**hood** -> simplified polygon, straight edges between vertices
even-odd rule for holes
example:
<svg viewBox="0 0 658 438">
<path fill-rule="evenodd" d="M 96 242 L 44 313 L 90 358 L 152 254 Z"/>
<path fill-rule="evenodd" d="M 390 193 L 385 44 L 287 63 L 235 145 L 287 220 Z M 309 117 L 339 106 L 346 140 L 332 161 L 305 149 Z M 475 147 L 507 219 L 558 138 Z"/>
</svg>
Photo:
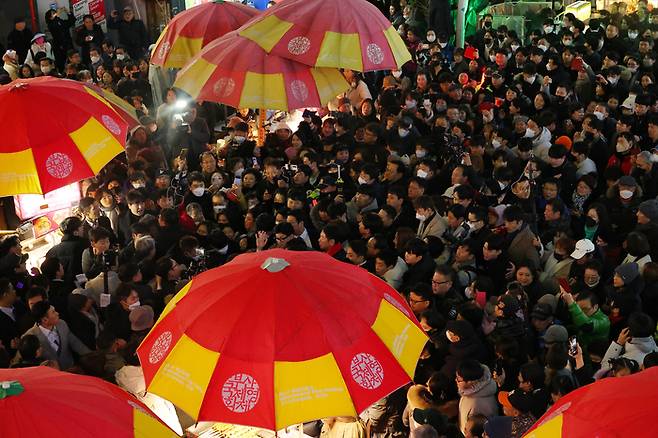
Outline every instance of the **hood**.
<svg viewBox="0 0 658 438">
<path fill-rule="evenodd" d="M 495 396 L 498 389 L 496 383 L 492 378 L 491 373 L 489 369 L 486 365 L 481 365 L 484 371 L 483 376 L 471 387 L 462 391 L 461 389 L 459 392 L 460 396 L 466 396 L 483 398 L 484 397 L 490 397 Z"/>
<path fill-rule="evenodd" d="M 548 142 L 550 143 L 551 137 L 551 133 L 546 127 L 542 127 L 542 130 L 540 134 L 532 141 L 534 147 L 535 146 L 544 144 Z"/>
<path fill-rule="evenodd" d="M 643 337 L 639 338 L 634 338 L 626 344 L 625 349 L 627 353 L 632 353 L 636 351 L 644 354 L 648 354 L 652 352 L 657 350 L 657 346 L 655 341 L 653 337 Z"/>
<path fill-rule="evenodd" d="M 430 400 L 431 395 L 428 390 L 424 385 L 414 385 L 410 387 L 407 393 L 407 399 L 411 413 L 415 409 L 425 409 L 433 407 L 433 404 Z"/>
</svg>

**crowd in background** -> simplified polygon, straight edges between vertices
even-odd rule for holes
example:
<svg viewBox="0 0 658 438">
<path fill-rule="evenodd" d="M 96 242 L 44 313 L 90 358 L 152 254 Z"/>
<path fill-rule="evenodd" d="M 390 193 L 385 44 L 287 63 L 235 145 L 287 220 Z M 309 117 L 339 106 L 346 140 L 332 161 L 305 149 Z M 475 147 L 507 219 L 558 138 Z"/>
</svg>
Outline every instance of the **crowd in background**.
<svg viewBox="0 0 658 438">
<path fill-rule="evenodd" d="M 79 213 L 61 222 L 62 242 L 50 250 L 39 268 L 28 273 L 18 237 L 5 238 L 0 247 L 0 364 L 16 367 L 48 363 L 119 382 L 122 368 L 140 366 L 134 351 L 168 301 L 193 275 L 228 262 L 237 254 L 274 248 L 324 252 L 336 259 L 359 266 L 384 280 L 405 297 L 429 338 L 418 364 L 413 385 L 400 389 L 350 421 L 356 436 L 477 437 L 520 437 L 555 401 L 580 386 L 604 378 L 621 378 L 658 363 L 655 335 L 658 309 L 658 109 L 656 88 L 658 11 L 648 11 L 646 0 L 640 0 L 632 14 L 621 1 L 585 23 L 568 13 L 557 23 L 550 11 L 542 11 L 543 21 L 524 38 L 484 14 L 478 31 L 463 48 L 455 48 L 446 33 L 410 25 L 411 6 L 390 8 L 391 18 L 414 58 L 400 70 L 362 74 L 344 70 L 350 89 L 323 109 L 304 111 L 297 127 L 290 121 L 276 121 L 261 147 L 253 136 L 257 115 L 249 109 L 225 110 L 232 115 L 220 121 L 217 105 L 189 102 L 175 89 L 165 90 L 162 104 L 155 108 L 148 76 L 145 30 L 129 8 L 110 22 L 119 30 L 120 42 L 115 47 L 88 18 L 72 40 L 70 24 L 53 12 L 48 19 L 53 41 L 31 33 L 18 19 L 3 60 L 7 78 L 53 75 L 97 84 L 134 104 L 143 125 L 133 130 L 127 149 L 95 178 L 83 182 Z"/>
</svg>

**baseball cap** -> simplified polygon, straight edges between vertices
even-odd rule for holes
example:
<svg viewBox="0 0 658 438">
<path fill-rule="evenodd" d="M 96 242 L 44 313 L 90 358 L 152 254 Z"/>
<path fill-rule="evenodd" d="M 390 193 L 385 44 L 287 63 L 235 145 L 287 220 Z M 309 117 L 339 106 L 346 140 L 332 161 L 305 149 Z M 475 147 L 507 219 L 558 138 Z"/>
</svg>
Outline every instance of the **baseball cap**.
<svg viewBox="0 0 658 438">
<path fill-rule="evenodd" d="M 532 411 L 534 405 L 534 401 L 533 397 L 529 394 L 527 394 L 522 391 L 517 389 L 512 391 L 503 391 L 499 392 L 498 396 L 498 400 L 501 405 L 505 407 L 517 409 L 519 411 L 523 413 L 527 413 Z"/>
<path fill-rule="evenodd" d="M 575 249 L 570 256 L 574 259 L 578 260 L 587 254 L 591 253 L 595 250 L 595 246 L 590 240 L 586 239 L 582 239 L 578 241 L 576 241 Z"/>
<path fill-rule="evenodd" d="M 531 319 L 536 319 L 541 321 L 545 321 L 553 316 L 553 311 L 552 307 L 548 304 L 544 303 L 537 303 L 533 308 L 531 314 Z"/>
</svg>

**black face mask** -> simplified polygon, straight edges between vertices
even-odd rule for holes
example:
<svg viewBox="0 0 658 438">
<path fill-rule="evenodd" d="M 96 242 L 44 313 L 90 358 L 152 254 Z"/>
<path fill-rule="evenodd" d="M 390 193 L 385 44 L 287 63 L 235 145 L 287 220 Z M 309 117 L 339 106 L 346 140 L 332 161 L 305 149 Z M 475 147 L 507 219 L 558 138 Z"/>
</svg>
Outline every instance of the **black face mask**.
<svg viewBox="0 0 658 438">
<path fill-rule="evenodd" d="M 566 255 L 560 254 L 554 252 L 553 254 L 554 258 L 558 261 L 562 261 L 563 260 L 566 258 Z"/>
<path fill-rule="evenodd" d="M 490 44 L 492 43 L 492 39 L 490 38 L 485 38 L 484 40 L 485 44 L 489 45 Z"/>
<path fill-rule="evenodd" d="M 484 22 L 484 27 L 487 28 L 491 28 L 492 26 L 492 22 Z"/>
<path fill-rule="evenodd" d="M 597 226 L 597 222 L 592 218 L 588 216 L 585 219 L 585 225 L 591 228 Z"/>
</svg>

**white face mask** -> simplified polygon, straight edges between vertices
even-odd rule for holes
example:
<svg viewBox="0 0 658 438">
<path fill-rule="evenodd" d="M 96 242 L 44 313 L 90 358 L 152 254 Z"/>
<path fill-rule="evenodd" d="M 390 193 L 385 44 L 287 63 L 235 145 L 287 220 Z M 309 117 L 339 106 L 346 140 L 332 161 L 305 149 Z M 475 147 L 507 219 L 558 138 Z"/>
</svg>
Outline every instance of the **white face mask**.
<svg viewBox="0 0 658 438">
<path fill-rule="evenodd" d="M 402 72 L 398 70 L 396 71 L 392 71 L 392 74 L 394 78 L 399 79 L 401 77 L 402 73 Z"/>
<path fill-rule="evenodd" d="M 197 197 L 202 197 L 205 192 L 205 188 L 203 187 L 199 187 L 192 190 L 193 195 Z"/>
<path fill-rule="evenodd" d="M 545 65 L 547 71 L 553 71 L 555 68 L 549 63 L 547 63 L 546 66 Z"/>
<path fill-rule="evenodd" d="M 491 142 L 492 146 L 494 149 L 498 149 L 501 145 L 501 142 L 497 139 L 494 138 Z"/>
<path fill-rule="evenodd" d="M 362 177 L 358 177 L 358 180 L 357 180 L 359 184 L 367 184 L 367 181 Z"/>
<path fill-rule="evenodd" d="M 587 286 L 591 288 L 595 287 L 599 284 L 600 280 L 600 278 L 597 278 L 596 281 L 585 281 L 585 283 Z"/>
<path fill-rule="evenodd" d="M 619 194 L 622 199 L 629 199 L 633 196 L 633 192 L 629 190 L 621 190 L 620 189 Z"/>
<path fill-rule="evenodd" d="M 545 52 L 547 51 L 548 47 L 549 46 L 544 45 L 540 45 L 542 44 L 538 45 L 538 48 Z"/>
<path fill-rule="evenodd" d="M 536 78 L 536 76 L 532 75 L 534 76 L 526 77 L 524 79 L 527 83 L 532 84 L 535 82 Z"/>
<path fill-rule="evenodd" d="M 436 36 L 434 34 L 430 34 L 429 36 L 428 34 L 426 38 L 428 42 L 432 43 L 436 40 Z"/>
<path fill-rule="evenodd" d="M 136 183 L 132 183 L 133 188 L 137 189 L 142 188 L 143 188 L 147 185 L 145 183 L 137 182 Z"/>
<path fill-rule="evenodd" d="M 563 42 L 562 42 L 564 46 L 571 46 L 572 44 L 572 40 L 563 40 Z"/>
<path fill-rule="evenodd" d="M 404 138 L 409 135 L 409 130 L 401 128 L 399 128 L 398 131 L 399 136 L 402 138 Z"/>
<path fill-rule="evenodd" d="M 40 68 L 42 73 L 45 75 L 49 74 L 50 73 L 52 68 L 49 66 L 44 66 Z"/>
<path fill-rule="evenodd" d="M 604 118 L 604 114 L 602 112 L 598 111 L 594 111 L 593 114 L 594 115 L 596 116 L 598 120 L 603 120 Z"/>
<path fill-rule="evenodd" d="M 447 42 L 439 42 L 439 46 L 442 48 L 445 48 L 447 46 Z"/>
<path fill-rule="evenodd" d="M 477 231 L 478 229 L 478 222 L 474 222 L 468 221 L 467 224 L 470 230 L 471 229 Z"/>
<path fill-rule="evenodd" d="M 129 311 L 130 310 L 133 310 L 140 306 L 141 306 L 141 304 L 139 300 L 134 303 L 128 306 Z"/>
<path fill-rule="evenodd" d="M 608 77 L 607 80 L 611 85 L 616 85 L 619 80 L 619 77 Z"/>
<path fill-rule="evenodd" d="M 226 206 L 224 205 L 214 205 L 213 208 L 214 213 L 217 214 L 226 209 Z"/>
<path fill-rule="evenodd" d="M 626 144 L 624 143 L 618 142 L 615 147 L 616 151 L 620 153 L 628 151 L 630 148 L 631 147 L 630 144 Z"/>
<path fill-rule="evenodd" d="M 518 51 L 516 50 L 521 46 L 517 45 L 513 44 L 515 45 L 512 45 L 510 46 L 512 51 L 514 52 Z"/>
<path fill-rule="evenodd" d="M 629 32 L 628 35 L 629 38 L 632 39 L 636 39 L 638 36 L 638 32 Z"/>
<path fill-rule="evenodd" d="M 544 26 L 544 32 L 548 34 L 548 33 L 552 33 L 554 29 L 554 27 L 552 26 Z"/>
<path fill-rule="evenodd" d="M 426 217 L 426 216 L 419 213 L 416 213 L 416 219 L 422 222 L 425 221 Z"/>
<path fill-rule="evenodd" d="M 243 136 L 234 136 L 233 139 L 236 143 L 240 144 L 244 142 L 247 139 Z"/>
<path fill-rule="evenodd" d="M 117 60 L 124 60 L 125 58 L 125 54 L 117 54 L 116 57 Z"/>
<path fill-rule="evenodd" d="M 431 112 L 432 108 L 432 104 L 430 100 L 424 100 L 423 103 L 423 107 L 428 113 Z"/>
<path fill-rule="evenodd" d="M 429 176 L 427 172 L 421 169 L 418 169 L 417 172 L 417 176 L 420 178 L 425 179 Z"/>
<path fill-rule="evenodd" d="M 416 102 L 412 100 L 404 102 L 407 109 L 411 109 L 416 108 Z"/>
<path fill-rule="evenodd" d="M 93 65 L 94 64 L 95 64 L 99 62 L 100 61 L 100 57 L 98 56 L 91 56 L 90 59 Z"/>
<path fill-rule="evenodd" d="M 415 155 L 416 155 L 417 158 L 421 159 L 425 157 L 426 155 L 426 151 L 422 149 L 418 150 L 417 150 Z M 656 157 L 658 158 L 658 154 Z"/>
<path fill-rule="evenodd" d="M 527 138 L 531 138 L 535 137 L 535 132 L 533 131 L 529 128 L 527 128 L 524 137 Z"/>
</svg>

